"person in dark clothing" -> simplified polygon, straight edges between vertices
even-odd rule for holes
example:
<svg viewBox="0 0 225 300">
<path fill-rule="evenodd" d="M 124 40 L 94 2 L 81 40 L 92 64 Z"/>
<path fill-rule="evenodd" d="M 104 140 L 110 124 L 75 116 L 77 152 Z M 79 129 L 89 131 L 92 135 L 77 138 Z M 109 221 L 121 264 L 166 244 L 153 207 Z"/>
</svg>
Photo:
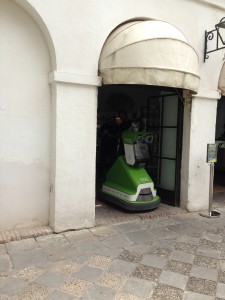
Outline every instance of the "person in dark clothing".
<svg viewBox="0 0 225 300">
<path fill-rule="evenodd" d="M 112 116 L 106 123 L 101 126 L 100 131 L 100 136 L 101 140 L 100 145 L 100 176 L 103 177 L 107 171 L 112 165 L 114 162 L 116 158 L 117 149 L 118 141 L 118 133 L 117 135 L 118 129 L 118 125 L 116 124 L 116 120 L 115 116 Z"/>
<path fill-rule="evenodd" d="M 119 144 L 117 156 L 123 155 L 125 154 L 123 141 L 121 136 L 123 131 L 129 130 L 129 129 L 131 126 L 132 122 L 127 116 L 127 112 L 124 110 L 122 110 L 118 112 L 118 115 L 120 119 L 120 124 L 118 126 Z"/>
</svg>

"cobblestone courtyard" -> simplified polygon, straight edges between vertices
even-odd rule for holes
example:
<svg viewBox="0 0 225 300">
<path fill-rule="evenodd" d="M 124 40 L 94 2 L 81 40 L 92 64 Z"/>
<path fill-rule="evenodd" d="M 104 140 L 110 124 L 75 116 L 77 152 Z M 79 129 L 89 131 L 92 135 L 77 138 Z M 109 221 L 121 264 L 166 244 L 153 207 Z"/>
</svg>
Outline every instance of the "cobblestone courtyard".
<svg viewBox="0 0 225 300">
<path fill-rule="evenodd" d="M 0 299 L 48 299 L 116 300 L 142 300 L 146 299 L 191 300 L 218 300 L 225 299 L 225 211 L 222 206 L 221 217 L 212 219 L 200 217 L 198 213 L 181 213 L 153 218 L 141 218 L 125 220 L 122 223 L 103 225 L 90 229 L 55 234 L 51 234 L 14 241 L 0 245 Z"/>
</svg>

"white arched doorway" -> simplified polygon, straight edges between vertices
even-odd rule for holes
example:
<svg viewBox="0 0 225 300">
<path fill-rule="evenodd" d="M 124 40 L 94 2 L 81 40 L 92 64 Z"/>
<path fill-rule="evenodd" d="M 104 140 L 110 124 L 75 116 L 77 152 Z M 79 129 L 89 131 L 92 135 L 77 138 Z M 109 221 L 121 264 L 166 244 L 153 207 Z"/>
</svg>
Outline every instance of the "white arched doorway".
<svg viewBox="0 0 225 300">
<path fill-rule="evenodd" d="M 46 225 L 49 221 L 50 172 L 51 132 L 51 91 L 48 82 L 48 76 L 51 71 L 51 61 L 48 49 L 42 33 L 34 20 L 18 5 L 12 1 L 0 0 L 0 17 L 2 26 L 0 28 L 1 51 L 0 68 L 0 93 L 1 97 L 0 120 L 0 137 L 1 141 L 0 156 L 0 188 L 1 192 L 0 203 L 0 230 L 5 230 L 38 225 Z"/>
<path fill-rule="evenodd" d="M 117 89 L 120 93 L 129 94 L 138 109 L 143 109 L 147 108 L 148 112 L 155 110 L 158 112 L 152 113 L 153 118 L 160 115 L 156 121 L 151 122 L 147 130 L 153 130 L 157 135 L 158 143 L 155 158 L 156 158 L 157 178 L 158 183 L 157 190 L 161 190 L 162 198 L 171 198 L 168 202 L 172 205 L 179 205 L 180 189 L 180 176 L 182 145 L 183 115 L 183 108 L 182 93 L 185 89 L 191 93 L 197 93 L 199 84 L 199 70 L 198 55 L 188 42 L 185 36 L 174 26 L 165 22 L 154 20 L 135 20 L 123 24 L 117 27 L 108 37 L 103 47 L 99 61 L 99 74 L 102 78 L 104 88 L 99 88 L 100 104 L 106 99 L 110 99 L 108 90 L 115 94 Z"/>
</svg>

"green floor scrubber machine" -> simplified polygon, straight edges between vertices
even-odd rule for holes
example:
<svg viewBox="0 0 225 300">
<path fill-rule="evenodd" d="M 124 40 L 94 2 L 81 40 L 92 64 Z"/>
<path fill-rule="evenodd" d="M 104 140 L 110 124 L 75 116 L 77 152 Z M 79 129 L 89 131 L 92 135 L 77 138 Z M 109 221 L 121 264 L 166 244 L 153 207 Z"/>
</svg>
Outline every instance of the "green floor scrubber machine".
<svg viewBox="0 0 225 300">
<path fill-rule="evenodd" d="M 122 139 L 124 144 L 125 156 L 119 156 L 106 175 L 106 179 L 102 186 L 101 193 L 101 198 L 131 212 L 152 210 L 158 207 L 160 202 L 160 197 L 156 195 L 156 190 L 154 187 L 154 183 L 145 169 L 145 164 L 150 161 L 149 145 L 153 140 L 153 135 L 149 132 L 140 132 L 124 131 L 122 134 Z"/>
</svg>

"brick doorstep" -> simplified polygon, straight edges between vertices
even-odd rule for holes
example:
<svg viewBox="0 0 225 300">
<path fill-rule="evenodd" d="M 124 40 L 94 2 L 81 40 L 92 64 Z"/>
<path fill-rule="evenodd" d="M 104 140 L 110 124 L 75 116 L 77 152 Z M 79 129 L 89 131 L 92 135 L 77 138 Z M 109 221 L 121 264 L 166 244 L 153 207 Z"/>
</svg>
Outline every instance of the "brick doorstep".
<svg viewBox="0 0 225 300">
<path fill-rule="evenodd" d="M 47 235 L 53 233 L 53 230 L 48 226 L 37 226 L 35 227 L 23 228 L 15 230 L 10 230 L 2 232 L 0 232 L 0 244 L 4 244 L 13 241 L 20 240 L 28 238 L 34 238 L 40 236 Z"/>
</svg>

